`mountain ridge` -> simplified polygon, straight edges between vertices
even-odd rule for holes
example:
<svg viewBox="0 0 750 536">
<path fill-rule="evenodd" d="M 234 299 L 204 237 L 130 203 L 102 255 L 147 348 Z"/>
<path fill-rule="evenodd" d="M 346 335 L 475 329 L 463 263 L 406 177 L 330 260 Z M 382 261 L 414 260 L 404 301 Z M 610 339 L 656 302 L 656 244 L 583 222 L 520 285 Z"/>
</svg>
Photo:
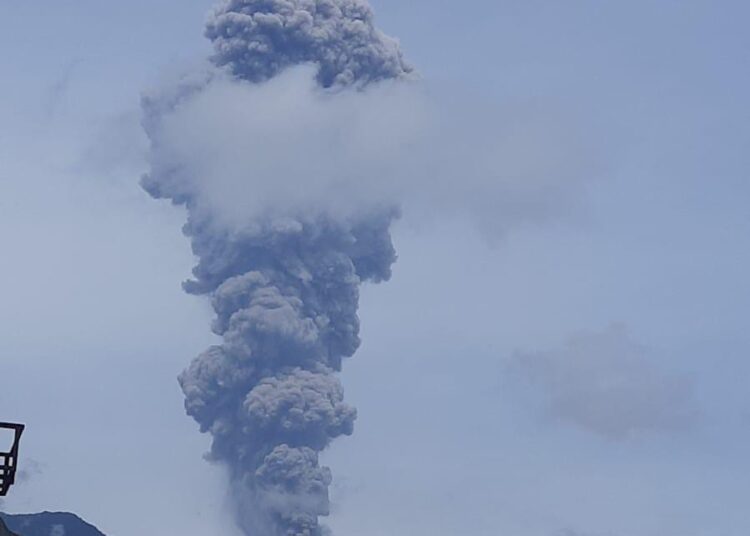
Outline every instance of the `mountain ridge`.
<svg viewBox="0 0 750 536">
<path fill-rule="evenodd" d="M 18 536 L 15 534 L 10 532 L 10 531 L 7 527 L 1 517 L 0 520 L 0 536 Z"/>
<path fill-rule="evenodd" d="M 66 512 L 44 512 L 33 514 L 8 514 L 0 512 L 0 536 L 105 536 L 100 530 L 74 514 Z"/>
</svg>

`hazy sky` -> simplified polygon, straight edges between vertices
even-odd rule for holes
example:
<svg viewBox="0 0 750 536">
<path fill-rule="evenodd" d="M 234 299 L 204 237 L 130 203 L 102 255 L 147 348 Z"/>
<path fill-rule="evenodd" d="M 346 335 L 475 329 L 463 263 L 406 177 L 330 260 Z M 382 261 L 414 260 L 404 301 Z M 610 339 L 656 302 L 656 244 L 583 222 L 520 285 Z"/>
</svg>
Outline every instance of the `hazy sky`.
<svg viewBox="0 0 750 536">
<path fill-rule="evenodd" d="M 565 163 L 549 170 L 572 184 L 547 218 L 510 217 L 497 206 L 503 234 L 461 215 L 406 213 L 394 232 L 399 258 L 391 283 L 364 288 L 361 312 L 363 346 L 342 374 L 348 399 L 360 409 L 354 437 L 338 440 L 324 458 L 334 471 L 332 528 L 340 535 L 611 536 L 745 536 L 750 530 L 748 349 L 750 306 L 749 122 L 748 3 L 688 0 L 444 2 L 372 0 L 381 28 L 397 37 L 431 93 L 467 112 L 465 126 L 509 132 L 509 161 L 520 147 L 527 160 Z M 38 0 L 0 0 L 0 244 L 0 419 L 27 422 L 23 448 L 24 478 L 2 507 L 11 512 L 70 509 L 112 535 L 234 533 L 224 506 L 223 474 L 200 459 L 209 442 L 184 413 L 176 375 L 212 341 L 208 303 L 180 291 L 193 263 L 179 210 L 152 200 L 138 187 L 147 142 L 139 127 L 139 95 L 171 72 L 191 67 L 210 51 L 201 33 L 210 0 Z"/>
</svg>

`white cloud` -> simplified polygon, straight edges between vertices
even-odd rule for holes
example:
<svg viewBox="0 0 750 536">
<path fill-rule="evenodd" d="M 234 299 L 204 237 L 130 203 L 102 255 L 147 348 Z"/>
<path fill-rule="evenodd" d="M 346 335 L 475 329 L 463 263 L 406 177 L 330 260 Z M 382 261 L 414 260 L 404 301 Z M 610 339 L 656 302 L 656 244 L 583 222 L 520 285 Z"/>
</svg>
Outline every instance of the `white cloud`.
<svg viewBox="0 0 750 536">
<path fill-rule="evenodd" d="M 497 235 L 513 225 L 567 216 L 579 197 L 581 185 L 592 173 L 575 138 L 560 119 L 537 111 L 497 111 L 466 99 L 446 99 L 428 95 L 424 86 L 414 82 L 385 82 L 361 91 L 350 90 L 326 91 L 316 88 L 311 67 L 293 68 L 264 84 L 248 84 L 218 77 L 183 99 L 173 111 L 167 103 L 149 132 L 157 150 L 152 153 L 152 169 L 156 175 L 168 176 L 174 189 L 199 193 L 210 209 L 237 224 L 264 214 L 320 212 L 347 218 L 383 205 L 402 205 L 406 214 L 421 222 L 453 217 L 470 218 L 484 230 Z"/>
</svg>

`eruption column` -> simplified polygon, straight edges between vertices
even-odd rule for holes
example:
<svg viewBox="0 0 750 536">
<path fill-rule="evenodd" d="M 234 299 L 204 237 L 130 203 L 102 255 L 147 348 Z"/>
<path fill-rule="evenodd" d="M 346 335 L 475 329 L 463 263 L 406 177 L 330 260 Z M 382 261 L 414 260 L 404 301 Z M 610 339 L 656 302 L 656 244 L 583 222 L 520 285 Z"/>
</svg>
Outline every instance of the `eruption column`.
<svg viewBox="0 0 750 536">
<path fill-rule="evenodd" d="M 343 389 L 335 373 L 341 370 L 342 359 L 353 355 L 360 344 L 357 312 L 360 283 L 386 281 L 396 258 L 388 228 L 398 213 L 394 206 L 363 211 L 356 216 L 338 217 L 325 210 L 285 211 L 271 207 L 239 228 L 225 226 L 204 198 L 206 189 L 188 180 L 178 164 L 161 165 L 160 122 L 179 105 L 180 94 L 201 92 L 199 82 L 163 100 L 144 98 L 144 124 L 151 140 L 151 169 L 141 184 L 154 198 L 165 198 L 186 207 L 189 218 L 184 230 L 199 261 L 185 287 L 189 293 L 210 296 L 216 317 L 212 328 L 222 341 L 198 356 L 180 377 L 188 414 L 213 436 L 210 458 L 228 467 L 240 525 L 247 534 L 257 536 L 316 536 L 325 533 L 318 520 L 329 513 L 330 471 L 319 464 L 319 454 L 334 438 L 352 433 L 357 411 L 343 401 Z M 412 70 L 403 60 L 396 42 L 374 28 L 372 11 L 364 0 L 226 0 L 216 8 L 205 29 L 215 48 L 214 64 L 234 76 L 238 83 L 261 84 L 294 64 L 311 63 L 317 67 L 317 81 L 321 89 L 353 87 L 364 91 L 369 83 L 407 77 Z"/>
</svg>

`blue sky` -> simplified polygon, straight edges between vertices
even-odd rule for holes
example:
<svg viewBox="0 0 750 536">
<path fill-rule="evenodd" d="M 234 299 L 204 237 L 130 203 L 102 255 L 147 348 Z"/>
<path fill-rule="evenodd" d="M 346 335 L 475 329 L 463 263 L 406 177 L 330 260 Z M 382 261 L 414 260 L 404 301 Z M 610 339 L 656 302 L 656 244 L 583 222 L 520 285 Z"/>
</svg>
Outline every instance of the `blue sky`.
<svg viewBox="0 0 750 536">
<path fill-rule="evenodd" d="M 556 140 L 576 148 L 576 171 L 583 184 L 555 218 L 510 227 L 503 236 L 489 236 L 464 217 L 421 219 L 406 213 L 394 232 L 399 258 L 391 283 L 364 288 L 361 311 L 363 348 L 344 368 L 347 397 L 360 411 L 355 436 L 336 442 L 325 458 L 336 474 L 330 524 L 340 535 L 453 534 L 535 536 L 736 536 L 750 531 L 746 448 L 750 439 L 750 397 L 747 393 L 750 238 L 748 162 L 747 4 L 739 2 L 473 2 L 457 6 L 437 2 L 373 0 L 381 28 L 397 37 L 429 90 L 461 108 L 529 127 L 537 156 L 556 151 Z M 184 414 L 176 374 L 211 341 L 209 304 L 179 290 L 193 263 L 179 210 L 152 201 L 138 187 L 146 141 L 139 127 L 139 94 L 170 72 L 190 67 L 210 50 L 200 33 L 210 2 L 194 0 L 27 2 L 0 0 L 0 64 L 6 80 L 0 87 L 0 240 L 4 247 L 0 269 L 1 418 L 29 423 L 24 446 L 28 477 L 2 506 L 10 511 L 72 510 L 113 534 L 231 532 L 220 471 L 200 460 L 208 442 Z"/>
</svg>

